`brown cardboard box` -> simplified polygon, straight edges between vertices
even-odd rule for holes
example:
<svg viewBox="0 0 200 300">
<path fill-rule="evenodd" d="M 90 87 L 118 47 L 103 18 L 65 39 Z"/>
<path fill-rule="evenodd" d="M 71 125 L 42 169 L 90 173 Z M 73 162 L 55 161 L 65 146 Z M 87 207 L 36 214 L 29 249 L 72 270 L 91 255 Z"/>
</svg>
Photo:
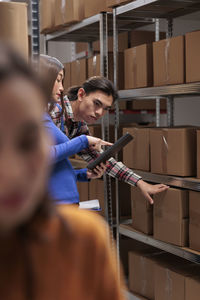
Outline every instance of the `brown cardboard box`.
<svg viewBox="0 0 200 300">
<path fill-rule="evenodd" d="M 173 128 L 156 128 L 150 130 L 150 138 L 151 160 L 151 172 L 154 173 L 174 175 L 181 176 L 196 176 L 196 129 L 191 127 L 175 127 Z"/>
<path fill-rule="evenodd" d="M 128 48 L 128 32 L 123 32 L 125 33 L 120 33 L 118 36 L 118 52 L 123 52 L 124 50 Z M 113 52 L 113 38 L 114 37 L 110 36 L 108 38 L 108 52 Z M 100 52 L 100 43 L 99 41 L 95 41 L 94 43 L 93 41 L 93 51 Z"/>
<path fill-rule="evenodd" d="M 98 54 L 88 59 L 88 78 L 92 77 L 93 76 L 100 76 L 100 54 Z M 123 53 L 119 53 L 118 56 L 118 71 L 119 69 L 118 76 L 118 83 L 119 89 L 123 89 L 124 85 L 124 55 Z M 108 77 L 112 82 L 114 79 L 113 60 L 113 55 L 114 54 L 110 53 L 108 55 Z"/>
<path fill-rule="evenodd" d="M 128 109 L 133 110 L 155 110 L 156 108 L 156 100 L 154 99 L 148 99 L 150 100 L 143 99 L 137 100 L 135 99 L 131 101 L 128 101 Z M 160 109 L 162 110 L 166 110 L 166 99 L 161 99 L 160 102 Z"/>
<path fill-rule="evenodd" d="M 125 69 L 124 74 L 125 72 L 125 89 L 138 88 L 152 86 L 153 82 L 153 78 L 152 57 L 152 45 L 150 44 L 145 44 L 143 45 L 128 49 L 124 51 Z"/>
<path fill-rule="evenodd" d="M 182 260 L 182 262 L 177 262 L 174 264 L 170 261 L 165 265 L 159 264 L 161 265 L 155 265 L 155 299 L 158 300 L 185 300 L 185 286 L 187 277 L 188 277 L 192 276 L 194 272 L 200 272 L 200 268 L 196 265 L 186 261 Z"/>
<path fill-rule="evenodd" d="M 156 32 L 152 31 L 134 30 L 130 32 L 130 48 L 138 46 L 143 44 L 147 44 L 155 42 L 155 33 Z M 166 33 L 164 32 L 160 32 L 160 40 L 166 38 Z"/>
<path fill-rule="evenodd" d="M 83 84 L 84 80 L 85 82 L 87 78 L 87 60 L 85 59 L 82 59 L 74 61 L 71 64 L 71 86 L 78 85 L 78 86 Z"/>
<path fill-rule="evenodd" d="M 185 289 L 186 293 L 185 298 L 185 300 L 199 300 L 200 290 L 200 279 L 199 277 L 193 278 L 188 277 L 186 278 Z"/>
<path fill-rule="evenodd" d="M 150 171 L 150 145 L 149 128 L 133 128 L 129 127 L 123 129 L 123 135 L 127 132 L 129 132 L 134 138 L 127 146 L 123 148 L 123 157 L 124 157 L 123 161 L 126 166 L 133 169 L 137 169 L 146 171 Z"/>
<path fill-rule="evenodd" d="M 133 228 L 146 234 L 148 234 L 152 235 L 153 233 L 153 206 L 148 202 L 147 201 L 142 194 L 137 188 L 131 187 L 131 191 L 132 211 L 132 224 Z"/>
<path fill-rule="evenodd" d="M 55 0 L 40 0 L 40 29 L 41 33 L 45 33 L 49 32 L 53 30 L 55 26 L 55 11 L 56 7 L 55 4 Z"/>
<path fill-rule="evenodd" d="M 131 252 L 129 252 L 129 289 L 133 292 L 148 298 L 148 299 L 153 300 L 155 299 L 154 282 L 154 274 L 155 264 L 161 261 L 167 257 L 168 255 L 156 249 L 156 250 L 152 248 L 153 249 L 147 249 L 139 251 Z"/>
<path fill-rule="evenodd" d="M 56 27 L 64 25 L 72 24 L 73 23 L 78 22 L 84 19 L 84 0 L 64 0 L 66 1 L 60 0 L 56 0 L 55 20 L 55 25 Z"/>
<path fill-rule="evenodd" d="M 184 36 L 179 36 L 169 39 L 167 39 L 156 42 L 153 43 L 153 59 L 154 81 L 154 86 L 158 86 L 174 84 L 181 84 L 185 82 L 185 57 Z"/>
<path fill-rule="evenodd" d="M 89 183 L 87 182 L 77 182 L 77 186 L 79 194 L 79 197 L 80 201 L 87 201 L 89 198 Z M 93 200 L 92 198 L 91 200 Z"/>
<path fill-rule="evenodd" d="M 189 202 L 188 197 L 189 199 L 188 191 L 170 188 L 166 191 L 161 193 L 154 196 L 154 238 L 162 241 L 180 246 L 188 246 L 189 214 Z"/>
<path fill-rule="evenodd" d="M 130 0 L 107 0 L 107 6 L 110 7 L 114 7 L 115 6 L 127 4 L 128 3 L 133 1 Z"/>
<path fill-rule="evenodd" d="M 65 63 L 64 66 L 65 70 L 64 85 L 63 83 L 64 87 L 64 92 L 66 93 L 69 87 L 70 89 L 71 85 L 71 63 Z"/>
<path fill-rule="evenodd" d="M 84 0 L 85 14 L 85 18 L 87 18 L 97 14 L 101 12 L 111 11 L 112 10 L 107 7 L 107 5 L 106 0 L 97 1 L 91 0 Z"/>
<path fill-rule="evenodd" d="M 200 240 L 198 237 L 200 233 L 200 192 L 190 191 L 189 192 L 189 246 L 190 248 L 195 250 L 200 251 Z"/>
<path fill-rule="evenodd" d="M 197 130 L 197 178 L 200 178 L 200 130 Z"/>
<path fill-rule="evenodd" d="M 78 53 L 88 51 L 88 43 L 82 42 L 77 42 L 76 45 L 76 51 L 77 55 Z"/>
<path fill-rule="evenodd" d="M 26 58 L 28 58 L 28 31 L 27 8 L 27 4 L 23 3 L 9 2 L 0 2 L 0 40 L 8 42 L 13 46 Z"/>
<path fill-rule="evenodd" d="M 200 37 L 200 31 L 194 31 L 196 32 L 187 33 L 185 37 L 186 51 L 186 82 L 188 83 L 193 82 L 200 81 L 200 76 L 199 72 L 200 66 L 200 59 L 199 55 L 200 51 L 200 41 L 199 43 Z"/>
<path fill-rule="evenodd" d="M 130 216 L 131 214 L 131 203 L 130 199 L 131 197 L 130 193 L 131 193 L 131 186 L 123 182 L 119 182 L 119 200 L 121 211 L 121 216 Z M 89 200 L 94 199 L 98 199 L 102 210 L 101 213 L 104 217 L 105 215 L 104 192 L 104 184 L 103 180 L 99 179 L 91 180 L 89 184 Z M 113 202 L 112 204 L 113 216 L 115 216 L 116 212 L 116 208 L 115 198 L 116 200 L 115 193 L 115 183 L 113 179 L 111 182 L 111 190 Z"/>
</svg>

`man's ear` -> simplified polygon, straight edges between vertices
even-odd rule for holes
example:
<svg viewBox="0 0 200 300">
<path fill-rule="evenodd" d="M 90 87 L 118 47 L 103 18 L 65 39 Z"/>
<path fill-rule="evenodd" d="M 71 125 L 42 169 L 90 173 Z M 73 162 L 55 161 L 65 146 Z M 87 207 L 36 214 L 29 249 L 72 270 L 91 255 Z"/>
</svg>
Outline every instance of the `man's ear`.
<svg viewBox="0 0 200 300">
<path fill-rule="evenodd" d="M 82 88 L 81 87 L 78 91 L 78 99 L 79 101 L 83 101 L 83 99 L 86 94 L 84 89 Z"/>
</svg>

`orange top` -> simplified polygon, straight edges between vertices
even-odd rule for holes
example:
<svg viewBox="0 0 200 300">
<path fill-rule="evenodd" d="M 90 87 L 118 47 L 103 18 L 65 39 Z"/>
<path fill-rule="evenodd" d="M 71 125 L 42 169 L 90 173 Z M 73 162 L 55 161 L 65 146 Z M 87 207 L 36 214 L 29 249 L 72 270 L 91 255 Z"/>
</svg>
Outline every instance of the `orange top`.
<svg viewBox="0 0 200 300">
<path fill-rule="evenodd" d="M 1 238 L 0 257 L 0 299 L 13 300 L 116 300 L 122 300 L 124 299 L 122 286 L 118 278 L 115 253 L 110 250 L 108 230 L 103 220 L 96 214 L 79 210 L 76 208 L 68 206 L 60 208 L 62 219 L 57 215 L 52 216 L 48 221 L 39 220 L 35 221 L 28 233 L 29 241 L 20 240 L 16 233 L 8 238 Z M 27 285 L 33 290 L 34 297 L 30 297 L 26 295 Z"/>
</svg>

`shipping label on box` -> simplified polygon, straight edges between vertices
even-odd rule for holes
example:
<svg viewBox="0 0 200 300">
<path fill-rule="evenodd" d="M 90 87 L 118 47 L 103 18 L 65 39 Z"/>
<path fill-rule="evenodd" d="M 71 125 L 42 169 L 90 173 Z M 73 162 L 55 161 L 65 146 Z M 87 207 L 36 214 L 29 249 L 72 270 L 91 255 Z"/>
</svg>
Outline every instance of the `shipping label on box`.
<svg viewBox="0 0 200 300">
<path fill-rule="evenodd" d="M 130 168 L 148 171 L 150 170 L 150 145 L 149 128 L 133 128 L 129 127 L 123 129 L 123 135 L 124 133 L 129 132 L 134 138 L 127 146 L 123 148 L 123 155 L 124 159 L 123 161 L 126 166 Z"/>
<path fill-rule="evenodd" d="M 196 129 L 191 127 L 186 128 L 182 127 L 175 127 L 173 128 L 156 128 L 150 130 L 150 140 L 151 162 L 151 172 L 154 173 L 173 175 L 182 176 L 196 176 Z"/>
<path fill-rule="evenodd" d="M 185 57 L 184 36 L 179 36 L 169 39 L 167 39 L 156 42 L 153 43 L 153 59 L 154 81 L 154 86 L 159 86 L 173 84 L 181 84 L 185 82 Z"/>
<path fill-rule="evenodd" d="M 152 86 L 153 82 L 153 69 L 152 58 L 153 60 L 152 53 L 152 45 L 150 44 L 145 44 L 140 46 L 139 46 L 125 50 L 124 52 L 125 70 L 124 68 L 125 78 L 125 89 L 138 88 Z"/>
<path fill-rule="evenodd" d="M 200 75 L 199 71 L 200 67 L 200 55 L 199 57 L 200 49 L 200 31 L 194 31 L 196 32 L 187 33 L 185 37 L 186 51 L 186 81 L 187 83 L 200 81 Z"/>
<path fill-rule="evenodd" d="M 198 238 L 197 238 L 200 234 L 200 192 L 190 191 L 189 192 L 189 247 L 194 250 L 199 251 L 200 251 L 200 239 Z"/>
<path fill-rule="evenodd" d="M 154 196 L 154 237 L 159 240 L 170 243 L 180 246 L 188 246 L 189 213 L 189 198 L 188 191 L 184 190 L 170 188 L 166 191 L 161 193 Z"/>
<path fill-rule="evenodd" d="M 146 234 L 153 234 L 153 206 L 146 200 L 142 194 L 137 188 L 133 187 L 131 187 L 131 193 L 132 213 L 132 224 L 133 228 Z"/>
</svg>

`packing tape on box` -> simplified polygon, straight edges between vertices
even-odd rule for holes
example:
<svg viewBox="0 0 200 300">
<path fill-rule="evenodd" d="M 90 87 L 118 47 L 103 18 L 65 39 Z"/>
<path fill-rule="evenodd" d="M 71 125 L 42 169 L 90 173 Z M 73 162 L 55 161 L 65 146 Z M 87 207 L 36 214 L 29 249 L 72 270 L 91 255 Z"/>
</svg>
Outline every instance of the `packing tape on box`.
<svg viewBox="0 0 200 300">
<path fill-rule="evenodd" d="M 137 86 L 137 60 L 136 62 L 137 58 L 137 51 L 136 47 L 134 48 L 133 49 L 133 85 L 135 89 Z"/>
<path fill-rule="evenodd" d="M 76 71 L 77 81 L 77 85 L 82 85 L 82 83 L 80 82 L 81 78 L 80 80 L 81 69 L 81 65 L 79 60 L 76 60 Z"/>
<path fill-rule="evenodd" d="M 97 56 L 95 56 L 97 55 L 93 56 L 92 61 L 92 73 L 93 71 L 92 76 L 96 76 L 100 74 L 97 74 Z"/>
<path fill-rule="evenodd" d="M 146 269 L 145 266 L 145 257 L 141 256 L 140 258 L 141 270 L 142 277 L 141 284 L 141 293 L 142 295 L 146 295 L 147 285 L 147 280 L 145 278 L 146 273 L 145 270 Z"/>
<path fill-rule="evenodd" d="M 161 150 L 162 166 L 162 172 L 165 174 L 167 174 L 167 158 L 169 149 L 168 142 L 168 134 L 167 130 L 162 130 L 162 140 L 161 144 L 162 142 Z"/>
<path fill-rule="evenodd" d="M 171 300 L 172 298 L 172 279 L 170 274 L 170 270 L 169 269 L 165 269 L 166 271 L 166 281 L 165 290 L 165 294 L 166 298 L 164 299 L 168 300 Z"/>
<path fill-rule="evenodd" d="M 66 4 L 66 0 L 61 0 L 61 11 L 62 21 L 63 25 L 65 22 L 65 18 Z"/>
<path fill-rule="evenodd" d="M 165 71 L 166 76 L 165 80 L 167 84 L 168 83 L 170 78 L 168 77 L 170 77 L 169 74 L 169 62 L 170 56 L 169 58 L 170 52 L 170 39 L 166 39 L 165 50 L 165 65 L 166 73 Z"/>
</svg>

